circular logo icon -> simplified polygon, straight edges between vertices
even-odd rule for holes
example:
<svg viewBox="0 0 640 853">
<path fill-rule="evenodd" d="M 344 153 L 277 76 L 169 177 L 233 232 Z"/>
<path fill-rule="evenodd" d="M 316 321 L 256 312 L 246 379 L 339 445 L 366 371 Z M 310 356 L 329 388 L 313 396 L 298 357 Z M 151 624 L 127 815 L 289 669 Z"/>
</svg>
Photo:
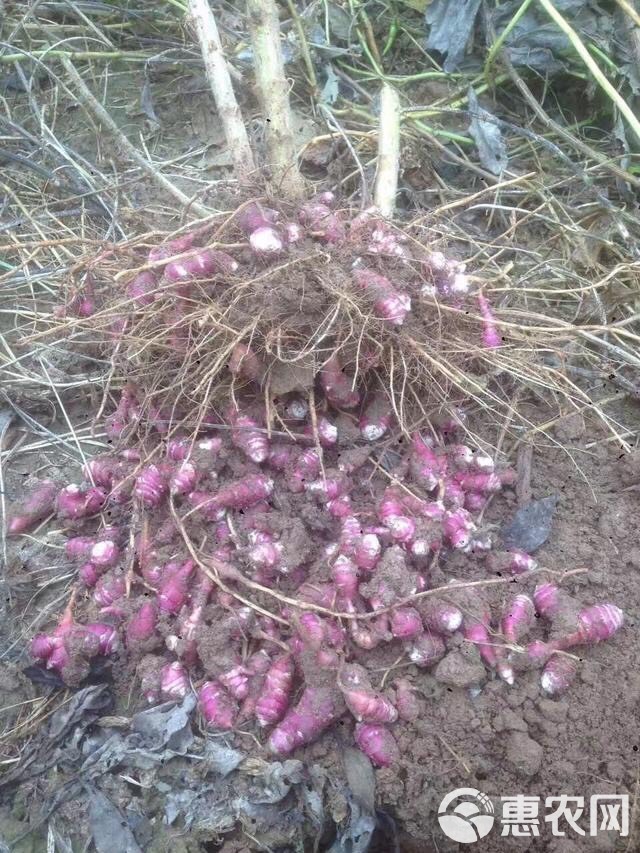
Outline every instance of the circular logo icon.
<svg viewBox="0 0 640 853">
<path fill-rule="evenodd" d="M 473 843 L 486 836 L 491 830 L 495 821 L 493 804 L 488 796 L 473 788 L 461 788 L 451 792 L 444 797 L 438 809 L 438 820 L 443 831 L 449 838 L 462 844 L 468 844 Z"/>
</svg>

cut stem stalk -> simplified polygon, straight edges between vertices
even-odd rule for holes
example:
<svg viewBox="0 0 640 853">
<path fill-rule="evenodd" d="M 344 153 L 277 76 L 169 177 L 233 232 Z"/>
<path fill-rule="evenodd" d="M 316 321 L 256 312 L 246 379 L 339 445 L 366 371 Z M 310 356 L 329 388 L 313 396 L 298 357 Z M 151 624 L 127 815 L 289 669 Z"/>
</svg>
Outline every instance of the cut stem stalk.
<svg viewBox="0 0 640 853">
<path fill-rule="evenodd" d="M 222 46 L 216 21 L 208 0 L 189 0 L 189 8 L 200 46 L 207 76 L 216 105 L 217 111 L 223 126 L 226 140 L 233 162 L 236 175 L 240 183 L 247 183 L 250 177 L 255 171 L 254 159 L 241 111 L 236 99 Z"/>
<path fill-rule="evenodd" d="M 382 215 L 389 218 L 394 214 L 397 189 L 400 152 L 400 106 L 398 93 L 396 89 L 386 83 L 382 86 L 381 97 L 381 103 L 378 138 L 378 152 L 377 171 L 374 194 L 374 200 Z"/>
<path fill-rule="evenodd" d="M 280 44 L 279 18 L 275 0 L 247 0 L 250 32 L 254 55 L 257 87 L 265 122 L 265 131 L 268 157 L 274 180 L 283 195 L 291 199 L 301 198 L 304 193 L 304 182 L 298 167 L 289 97 L 289 86 L 284 70 L 284 64 Z"/>
</svg>

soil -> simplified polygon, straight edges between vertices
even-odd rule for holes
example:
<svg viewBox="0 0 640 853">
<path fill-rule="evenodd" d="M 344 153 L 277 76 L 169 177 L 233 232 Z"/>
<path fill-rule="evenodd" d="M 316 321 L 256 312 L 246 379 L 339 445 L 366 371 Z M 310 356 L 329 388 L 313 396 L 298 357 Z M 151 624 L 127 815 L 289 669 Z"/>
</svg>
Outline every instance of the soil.
<svg viewBox="0 0 640 853">
<path fill-rule="evenodd" d="M 476 652 L 456 636 L 449 640 L 447 657 L 430 671 L 408 665 L 397 671 L 419 687 L 422 708 L 419 718 L 395 727 L 402 758 L 398 765 L 375 771 L 376 805 L 396 827 L 402 853 L 444 853 L 467 849 L 447 840 L 436 821 L 441 797 L 457 788 L 476 788 L 492 798 L 498 810 L 500 797 L 521 794 L 544 797 L 559 795 L 629 794 L 635 804 L 640 774 L 638 613 L 640 606 L 640 549 L 637 533 L 640 456 L 622 454 L 598 420 L 571 415 L 560 421 L 547 437 L 533 442 L 531 496 L 560 495 L 550 539 L 536 555 L 542 565 L 556 570 L 587 569 L 566 582 L 566 589 L 584 604 L 607 600 L 624 607 L 626 626 L 613 640 L 582 651 L 578 678 L 564 697 L 553 701 L 541 693 L 538 671 L 518 673 L 514 687 L 488 675 Z M 0 665 L 1 763 L 12 768 L 50 710 L 31 723 L 29 710 L 38 696 L 47 696 L 54 707 L 63 695 L 60 684 L 30 681 L 22 672 L 30 663 L 26 649 L 36 618 L 50 619 L 61 610 L 69 569 L 61 554 L 62 537 L 39 530 L 31 539 L 11 540 L 7 576 L 11 597 L 9 615 L 0 628 L 4 661 Z M 202 200 L 231 208 L 220 195 L 219 148 L 211 143 L 219 124 L 203 81 L 184 97 L 169 74 L 156 107 L 162 123 L 155 151 L 162 158 L 184 153 L 185 146 L 201 149 L 202 166 L 213 179 Z M 215 851 L 234 853 L 262 849 L 260 842 L 240 829 L 226 837 L 195 838 L 162 824 L 163 806 L 114 774 L 103 781 L 127 814 L 143 815 L 155 827 L 144 850 Z M 485 853 L 532 849 L 552 853 L 640 850 L 638 829 L 633 819 L 629 841 L 603 832 L 596 837 L 553 838 L 544 823 L 536 840 L 501 837 L 497 828 L 477 846 Z M 9 501 L 23 492 L 23 484 L 34 471 L 66 481 L 79 477 L 67 454 L 48 448 L 15 457 L 3 472 Z M 43 796 L 59 786 L 62 771 L 54 770 L 40 780 L 23 785 L 0 808 L 0 837 L 15 838 L 27 829 Z M 344 779 L 345 750 L 353 743 L 352 724 L 346 716 L 316 743 L 294 755 L 309 765 L 320 765 L 335 779 Z M 135 120 L 141 82 L 127 72 L 109 76 L 109 87 L 122 87 L 118 96 L 108 93 L 110 113 L 137 138 L 140 123 Z M 490 576 L 480 563 L 457 556 L 442 562 L 429 579 L 434 583 Z M 110 162 L 108 142 L 96 153 L 94 132 L 88 123 L 72 118 L 57 131 L 68 135 L 88 157 Z M 134 666 L 113 671 L 118 714 L 128 718 L 137 708 L 132 692 Z M 81 839 L 87 839 L 87 803 L 79 798 L 60 806 L 57 818 Z M 132 192 L 124 217 L 139 226 L 144 208 L 167 208 L 141 183 Z M 277 509 L 286 516 L 299 515 L 314 534 L 323 530 L 315 504 L 293 498 Z M 498 527 L 518 506 L 516 490 L 508 490 L 493 502 L 484 520 Z M 367 666 L 378 670 L 380 678 L 395 665 L 400 649 L 394 643 L 366 655 Z M 226 635 L 214 635 L 205 655 L 208 670 L 216 672 L 224 656 Z M 299 376 L 280 376 L 276 394 L 309 387 L 309 367 L 301 366 Z M 252 733 L 237 732 L 229 740 L 258 758 L 267 758 Z M 87 425 L 98 406 L 93 403 L 73 412 L 77 424 Z M 305 549 L 304 532 L 290 530 L 289 553 Z M 544 425 L 556 413 L 531 406 L 530 419 Z M 378 839 L 376 853 L 393 851 L 393 832 Z M 22 841 L 15 850 L 43 850 L 44 840 Z M 484 593 L 494 607 L 501 603 L 503 587 Z M 626 422 L 637 422 L 637 403 L 626 406 Z M 43 421 L 53 429 L 66 427 L 49 423 L 50 403 L 45 399 Z M 206 614 L 209 626 L 218 625 L 220 613 L 212 610 Z M 487 432 L 497 442 L 499 427 L 486 424 Z M 517 587 L 531 591 L 536 581 L 524 579 Z M 545 636 L 541 623 L 531 637 Z M 348 447 L 343 455 L 361 453 Z"/>
<path fill-rule="evenodd" d="M 455 788 L 475 788 L 491 797 L 499 810 L 501 796 L 524 794 L 543 798 L 565 794 L 588 797 L 597 794 L 628 794 L 634 802 L 640 763 L 637 710 L 640 699 L 640 676 L 636 667 L 639 645 L 636 630 L 640 597 L 640 551 L 634 519 L 637 515 L 640 454 L 625 455 L 616 450 L 597 421 L 572 423 L 560 420 L 547 447 L 534 447 L 531 482 L 533 499 L 556 493 L 560 497 L 549 540 L 536 555 L 541 565 L 556 570 L 587 569 L 566 581 L 565 589 L 583 605 L 605 600 L 624 606 L 627 627 L 611 641 L 581 651 L 578 679 L 561 699 L 547 699 L 539 687 L 539 671 L 518 672 L 514 687 L 489 676 L 476 651 L 455 634 L 448 642 L 448 655 L 432 670 L 405 665 L 396 673 L 408 677 L 420 693 L 421 713 L 415 721 L 396 724 L 395 731 L 402 757 L 397 766 L 375 770 L 377 803 L 396 823 L 403 852 L 455 851 L 458 844 L 447 840 L 437 824 L 437 807 L 444 795 Z M 539 839 L 501 837 L 496 827 L 480 848 L 490 853 L 529 848 L 560 853 L 625 849 L 625 842 L 606 832 L 594 838 L 554 838 L 542 821 Z M 23 625 L 24 603 L 33 591 L 24 573 L 37 572 L 51 562 L 51 550 L 12 540 L 9 585 L 17 594 L 13 614 Z M 344 775 L 343 754 L 352 741 L 352 723 L 345 717 L 317 742 L 294 755 L 310 765 L 320 765 L 337 778 Z M 219 672 L 229 654 L 228 636 L 219 608 L 210 607 L 206 618 L 208 642 L 201 638 L 199 649 L 208 676 Z M 7 707 L 40 691 L 19 673 L 28 662 L 23 645 L 14 649 L 15 663 L 2 670 L 0 705 Z M 431 572 L 430 582 L 436 586 L 453 576 L 464 581 L 492 575 L 488 567 L 480 561 L 456 553 Z M 267 515 L 272 531 L 286 530 L 285 517 L 319 518 L 307 496 L 289 496 L 279 512 Z M 393 679 L 400 649 L 394 643 L 361 655 L 369 670 Z M 488 528 L 500 525 L 518 506 L 515 490 L 507 490 L 490 505 L 485 520 Z M 130 714 L 133 670 L 118 668 L 113 672 L 121 713 Z M 408 579 L 393 570 L 393 550 L 381 566 L 386 579 L 404 589 Z M 488 588 L 482 594 L 495 612 L 512 586 Z M 309 549 L 302 525 L 289 528 L 289 548 Z M 9 472 L 9 495 L 24 481 L 18 465 Z M 519 579 L 518 589 L 533 591 L 535 579 Z M 542 620 L 530 638 L 546 636 Z M 247 735 L 237 734 L 236 745 L 248 748 Z M 229 470 L 243 470 L 234 460 Z M 548 414 L 532 410 L 532 418 Z M 63 562 L 54 551 L 54 564 Z M 16 719 L 7 717 L 8 729 Z"/>
</svg>

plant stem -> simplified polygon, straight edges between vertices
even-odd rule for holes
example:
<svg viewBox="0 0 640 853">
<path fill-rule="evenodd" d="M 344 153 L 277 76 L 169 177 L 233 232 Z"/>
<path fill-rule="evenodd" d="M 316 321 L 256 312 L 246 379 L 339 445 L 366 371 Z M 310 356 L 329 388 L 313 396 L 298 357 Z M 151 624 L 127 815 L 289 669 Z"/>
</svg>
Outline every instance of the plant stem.
<svg viewBox="0 0 640 853">
<path fill-rule="evenodd" d="M 640 123 L 633 110 L 625 100 L 616 90 L 590 54 L 580 37 L 568 22 L 556 8 L 550 0 L 538 0 L 545 10 L 567 37 L 578 54 L 596 81 L 621 112 L 640 141 Z"/>
<path fill-rule="evenodd" d="M 209 4 L 209 0 L 189 0 L 189 8 L 201 49 L 206 72 L 216 105 L 217 111 L 223 126 L 226 140 L 233 162 L 236 175 L 240 183 L 247 183 L 255 171 L 255 164 L 244 121 L 234 93 L 215 18 Z"/>
<path fill-rule="evenodd" d="M 306 70 L 308 81 L 312 89 L 312 96 L 316 98 L 318 88 L 316 75 L 304 27 L 296 8 L 294 0 L 287 0 L 288 5 L 292 20 L 298 36 L 299 45 Z"/>
<path fill-rule="evenodd" d="M 178 200 L 181 204 L 194 210 L 198 215 L 205 216 L 210 213 L 208 209 L 193 200 L 176 187 L 163 175 L 159 172 L 150 161 L 143 157 L 118 127 L 105 108 L 98 101 L 88 88 L 68 56 L 63 56 L 61 61 L 68 75 L 74 83 L 77 98 L 89 113 L 116 139 L 124 153 L 149 175 L 161 188 Z"/>
<path fill-rule="evenodd" d="M 526 12 L 534 0 L 525 0 L 516 12 L 502 32 L 493 43 L 488 53 L 484 66 L 483 73 L 486 78 L 494 61 L 496 56 L 509 35 Z"/>
<path fill-rule="evenodd" d="M 274 180 L 283 194 L 290 199 L 300 198 L 304 193 L 304 182 L 298 167 L 289 99 L 289 85 L 284 72 L 284 64 L 280 44 L 279 18 L 275 0 L 247 0 L 251 38 L 254 53 L 256 80 L 266 127 L 266 139 L 269 161 Z"/>
<path fill-rule="evenodd" d="M 397 90 L 386 83 L 382 86 L 381 97 L 381 104 L 379 120 L 377 170 L 374 193 L 374 202 L 384 217 L 391 218 L 394 214 L 397 189 L 400 151 L 400 104 Z"/>
<path fill-rule="evenodd" d="M 152 54 L 132 51 L 68 51 L 56 49 L 40 49 L 27 52 L 23 52 L 1 55 L 0 64 L 28 61 L 34 58 L 41 59 L 50 57 L 80 60 L 104 60 L 113 59 L 131 62 L 145 62 L 150 59 Z"/>
</svg>

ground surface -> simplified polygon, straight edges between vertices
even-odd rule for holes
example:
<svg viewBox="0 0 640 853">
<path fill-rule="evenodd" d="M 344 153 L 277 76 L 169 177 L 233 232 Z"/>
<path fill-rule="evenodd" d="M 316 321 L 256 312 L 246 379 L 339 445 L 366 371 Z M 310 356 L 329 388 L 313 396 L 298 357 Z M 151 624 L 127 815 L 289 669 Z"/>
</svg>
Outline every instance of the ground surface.
<svg viewBox="0 0 640 853">
<path fill-rule="evenodd" d="M 638 720 L 640 697 L 638 614 L 640 606 L 640 548 L 637 531 L 640 458 L 624 452 L 596 418 L 572 418 L 533 436 L 532 497 L 561 496 L 550 540 L 537 555 L 542 564 L 560 571 L 583 567 L 588 570 L 568 583 L 569 590 L 585 603 L 606 599 L 623 607 L 628 625 L 614 640 L 586 651 L 577 680 L 564 698 L 553 702 L 541 695 L 537 672 L 520 674 L 514 688 L 492 679 L 478 692 L 439 684 L 429 672 L 410 670 L 424 696 L 424 710 L 417 722 L 405 725 L 399 739 L 404 758 L 399 768 L 375 771 L 376 805 L 396 823 L 398 848 L 406 853 L 437 853 L 471 848 L 493 853 L 521 849 L 566 853 L 640 850 L 636 809 L 640 763 Z M 169 67 L 151 80 L 158 125 L 150 123 L 139 105 L 144 75 L 125 66 L 114 66 L 91 81 L 102 92 L 117 123 L 138 143 L 142 135 L 153 157 L 171 162 L 166 173 L 214 207 L 228 208 L 228 158 L 222 148 L 222 136 L 203 78 L 188 76 L 187 83 Z M 71 575 L 57 550 L 42 547 L 40 537 L 12 542 L 6 556 L 7 614 L 0 629 L 3 643 L 0 674 L 1 768 L 9 774 L 16 769 L 63 698 L 58 689 L 28 680 L 21 672 L 30 663 L 24 648 L 36 622 L 60 610 Z M 566 838 L 554 838 L 543 822 L 537 840 L 501 838 L 499 829 L 473 847 L 463 848 L 446 840 L 436 821 L 437 806 L 446 793 L 460 787 L 476 788 L 495 799 L 522 794 L 544 797 L 559 795 L 629 794 L 632 808 L 630 839 L 602 832 L 595 838 L 579 837 L 568 828 Z M 81 756 L 72 752 L 85 737 L 97 739 L 110 726 L 124 730 L 137 706 L 118 677 L 115 704 L 107 707 L 108 718 L 95 714 L 89 727 L 72 726 L 64 738 L 64 751 L 38 774 L 2 789 L 0 839 L 13 840 L 42 820 L 38 830 L 13 848 L 20 853 L 63 847 L 70 836 L 79 851 L 89 834 L 91 797 L 80 789 L 50 816 L 41 810 L 75 775 Z M 180 758 L 163 771 L 164 794 L 117 764 L 101 777 L 101 786 L 127 817 L 144 851 L 225 851 L 280 849 L 277 832 L 257 838 L 250 822 L 232 832 L 224 823 L 190 832 L 163 824 L 165 791 L 191 780 L 192 767 Z M 37 93 L 58 136 L 100 166 L 116 223 L 132 234 L 156 225 L 175 225 L 177 218 L 167 201 L 131 177 L 130 166 L 73 104 L 58 102 L 56 85 Z M 3 465 L 8 499 L 19 496 L 24 478 L 33 473 L 70 477 L 79 469 L 76 448 L 54 446 L 46 436 L 27 436 L 34 449 Z M 54 206 L 50 221 L 37 209 L 43 192 L 32 173 L 16 171 L 16 183 L 29 181 L 29 205 L 36 223 L 49 229 L 45 237 L 75 236 L 75 225 L 89 240 L 113 239 L 110 219 L 87 219 L 73 204 Z M 503 251 L 505 264 L 518 255 L 509 213 L 489 221 L 483 213 L 463 211 L 455 220 L 458 235 L 473 234 L 489 252 Z M 352 741 L 344 723 L 295 758 L 325 770 L 331 779 L 344 780 L 345 745 Z M 11 399 L 56 433 L 67 432 L 48 388 L 21 380 L 11 385 Z M 409 173 L 411 190 L 426 204 L 449 202 L 436 168 L 440 154 L 421 150 Z M 80 409 L 67 401 L 68 390 L 62 392 L 86 451 L 92 452 L 89 427 L 99 396 L 87 394 Z M 42 267 L 47 299 L 65 282 L 74 258 L 62 252 Z M 67 361 L 64 346 L 50 352 L 49 373 L 63 382 L 93 370 Z M 475 175 L 448 163 L 446 177 L 455 188 L 454 199 L 483 187 Z M 534 225 L 521 244 L 533 256 L 548 238 L 551 246 L 540 250 L 540 262 L 558 249 L 542 226 Z M 27 124 L 33 120 L 23 91 L 9 87 L 7 97 L 13 116 Z M 639 403 L 627 402 L 620 414 L 632 446 L 637 439 Z M 265 756 L 252 737 L 240 733 L 228 741 L 256 761 Z M 509 492 L 492 506 L 487 519 L 499 522 L 518 505 Z M 395 836 L 381 817 L 383 828 L 374 847 L 380 853 L 394 850 Z M 457 561 L 441 566 L 443 581 L 451 574 L 463 580 L 469 566 Z M 556 410 L 531 408 L 531 420 L 542 425 L 555 418 Z M 33 221 L 21 220 L 12 226 L 25 240 L 32 233 Z M 300 145 L 325 126 L 300 125 Z M 296 793 L 283 800 L 288 821 L 296 811 Z M 336 820 L 347 812 L 338 794 L 332 808 Z M 21 290 L 11 306 L 33 307 Z M 608 239 L 609 225 L 600 229 L 596 213 L 592 230 Z M 497 442 L 499 429 L 487 425 L 488 441 Z M 52 272 L 55 286 L 47 293 L 47 273 Z M 608 386 L 600 395 L 613 396 L 617 389 Z M 575 279 L 584 272 L 577 257 Z M 381 668 L 393 661 L 381 656 Z M 0 320 L 10 328 L 10 314 Z"/>
<path fill-rule="evenodd" d="M 637 720 L 640 684 L 636 663 L 640 649 L 637 632 L 640 558 L 636 523 L 640 456 L 621 452 L 598 425 L 573 414 L 549 430 L 548 439 L 534 443 L 531 486 L 534 499 L 557 493 L 559 502 L 551 537 L 538 554 L 541 564 L 559 571 L 583 567 L 588 570 L 568 582 L 567 589 L 585 604 L 605 599 L 623 606 L 628 623 L 622 633 L 610 642 L 585 650 L 577 681 L 563 698 L 551 701 L 540 692 L 538 672 L 520 673 L 513 688 L 498 680 L 482 681 L 480 690 L 441 684 L 430 673 L 410 666 L 408 672 L 423 695 L 423 711 L 417 721 L 396 730 L 403 757 L 398 767 L 376 771 L 376 803 L 396 822 L 402 851 L 453 851 L 459 847 L 445 838 L 437 823 L 436 812 L 443 795 L 456 788 L 475 788 L 489 795 L 500 810 L 500 797 L 520 794 L 541 797 L 539 839 L 500 837 L 498 828 L 477 846 L 483 850 L 537 849 L 558 852 L 637 849 L 633 818 L 639 767 Z M 55 608 L 57 599 L 47 588 L 36 593 L 35 588 L 48 568 L 59 578 L 63 562 L 55 551 L 27 541 L 11 545 L 9 583 L 14 595 L 9 634 L 17 642 L 9 655 L 15 663 L 3 666 L 0 704 L 5 710 L 7 730 L 29 718 L 20 702 L 48 693 L 40 684 L 32 685 L 18 671 L 29 663 L 21 639 L 43 604 Z M 579 822 L 587 829 L 587 837 L 580 837 L 568 827 L 565 838 L 553 838 L 549 825 L 544 825 L 544 798 L 562 794 L 589 798 L 594 795 L 629 794 L 632 810 L 632 838 L 619 840 L 615 832 L 588 836 L 588 811 Z M 58 780 L 53 770 L 38 780 L 20 785 L 10 798 L 12 810 L 3 812 L 9 838 L 41 816 L 39 802 L 32 802 L 28 792 L 38 790 L 47 800 L 61 780 L 69 782 L 69 767 Z M 322 767 L 331 779 L 344 779 L 344 754 L 350 740 L 348 721 L 294 756 L 310 767 Z M 101 784 L 125 812 L 140 811 L 155 825 L 162 815 L 162 800 L 145 797 L 107 775 Z M 128 717 L 137 709 L 128 681 L 115 671 L 115 713 Z M 442 563 L 442 578 L 478 579 L 478 565 L 458 557 Z M 517 508 L 516 494 L 508 493 L 491 506 L 487 521 L 502 520 Z M 254 758 L 267 758 L 248 735 L 239 734 L 226 740 Z M 87 800 L 79 795 L 63 805 L 58 820 L 78 808 L 82 827 L 87 819 Z M 8 492 L 17 491 L 32 461 L 9 470 Z M 14 736 L 3 755 L 11 767 L 22 741 Z M 241 832 L 238 848 L 228 841 L 219 850 L 255 849 Z M 380 668 L 391 666 L 397 654 L 389 649 L 380 653 Z M 164 778 L 184 772 L 176 761 Z M 496 603 L 504 595 L 498 586 L 491 594 Z M 190 842 L 207 837 L 200 829 Z M 534 579 L 521 584 L 532 592 Z M 30 739 L 38 734 L 27 724 Z M 56 474 L 45 456 L 43 463 Z M 532 418 L 542 414 L 532 409 Z"/>
</svg>

